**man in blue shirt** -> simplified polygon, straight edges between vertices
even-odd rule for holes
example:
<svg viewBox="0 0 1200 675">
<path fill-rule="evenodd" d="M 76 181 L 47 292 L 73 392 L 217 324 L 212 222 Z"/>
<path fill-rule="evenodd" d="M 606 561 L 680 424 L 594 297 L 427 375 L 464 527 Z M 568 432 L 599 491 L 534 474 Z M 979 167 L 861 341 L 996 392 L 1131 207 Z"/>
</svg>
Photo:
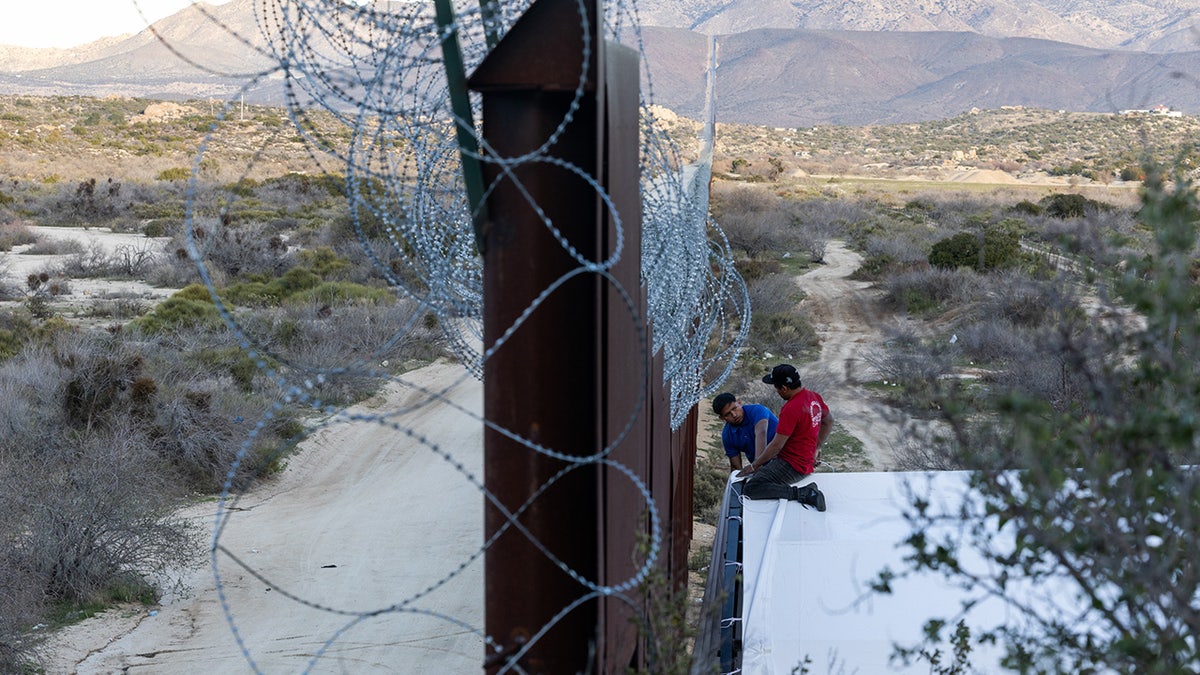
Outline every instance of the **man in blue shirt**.
<svg viewBox="0 0 1200 675">
<path fill-rule="evenodd" d="M 732 394 L 727 392 L 717 395 L 713 400 L 713 410 L 725 423 L 722 433 L 722 442 L 732 470 L 741 470 L 743 453 L 751 463 L 760 454 L 775 434 L 778 418 L 767 407 L 756 404 L 745 405 Z"/>
</svg>

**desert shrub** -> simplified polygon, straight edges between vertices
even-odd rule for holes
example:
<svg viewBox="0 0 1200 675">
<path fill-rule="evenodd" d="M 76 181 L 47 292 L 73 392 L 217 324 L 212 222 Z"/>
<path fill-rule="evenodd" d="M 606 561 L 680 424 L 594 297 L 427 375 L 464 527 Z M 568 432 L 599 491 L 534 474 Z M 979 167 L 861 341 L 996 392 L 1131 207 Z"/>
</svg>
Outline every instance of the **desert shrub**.
<svg viewBox="0 0 1200 675">
<path fill-rule="evenodd" d="M 251 357 L 249 353 L 239 347 L 230 345 L 203 347 L 188 356 L 189 360 L 194 360 L 205 372 L 217 374 L 224 373 L 231 377 L 240 390 L 248 393 L 254 391 L 254 377 L 260 373 L 257 360 Z M 277 368 L 277 363 L 271 366 Z"/>
<path fill-rule="evenodd" d="M 317 248 L 299 251 L 298 256 L 302 264 L 309 270 L 323 279 L 342 276 L 351 265 L 349 260 L 340 256 L 329 246 L 321 246 Z"/>
<path fill-rule="evenodd" d="M 840 236 L 864 224 L 873 222 L 876 218 L 873 207 L 853 199 L 828 199 L 823 198 L 798 201 L 793 203 L 792 208 L 796 219 L 815 231 L 824 232 L 832 236 Z"/>
<path fill-rule="evenodd" d="M 917 197 L 909 200 L 904 204 L 903 209 L 906 211 L 923 213 L 927 215 L 932 214 L 937 210 L 937 203 L 929 197 Z"/>
<path fill-rule="evenodd" d="M 376 304 L 387 304 L 395 301 L 395 296 L 387 289 L 375 288 L 349 282 L 335 282 L 323 282 L 314 287 L 290 294 L 287 298 L 288 302 L 302 303 L 343 304 L 353 301 L 361 301 Z"/>
<path fill-rule="evenodd" d="M 146 222 L 142 229 L 142 233 L 147 237 L 156 238 L 166 236 L 168 226 L 171 222 L 164 219 L 155 219 Z"/>
<path fill-rule="evenodd" d="M 1014 213 L 1029 216 L 1039 216 L 1043 214 L 1045 210 L 1043 206 L 1032 202 L 1028 200 L 1022 200 L 1012 206 L 1010 210 Z"/>
<path fill-rule="evenodd" d="M 879 280 L 889 275 L 916 268 L 927 267 L 927 253 L 932 245 L 931 232 L 925 229 L 904 228 L 869 234 L 863 244 L 863 261 L 853 278 L 874 281 Z"/>
<path fill-rule="evenodd" d="M 1090 211 L 1109 210 L 1110 206 L 1075 193 L 1056 193 L 1045 197 L 1040 200 L 1038 205 L 1042 206 L 1046 215 L 1057 218 L 1082 218 Z"/>
<path fill-rule="evenodd" d="M 0 328 L 0 362 L 16 356 L 20 352 L 23 342 L 16 332 L 10 329 Z"/>
<path fill-rule="evenodd" d="M 191 169 L 184 167 L 170 167 L 159 172 L 156 178 L 160 181 L 184 181 L 189 180 L 192 174 Z"/>
<path fill-rule="evenodd" d="M 340 212 L 330 222 L 328 235 L 330 244 L 336 247 L 342 244 L 349 243 L 360 246 L 364 242 L 372 242 L 384 239 L 394 230 L 379 214 L 359 204 L 352 212 Z M 390 217 L 400 217 L 394 214 Z"/>
<path fill-rule="evenodd" d="M 719 191 L 713 205 L 713 215 L 721 227 L 731 247 L 744 252 L 748 257 L 753 258 L 770 251 L 780 252 L 790 250 L 794 239 L 792 228 L 793 219 L 785 203 L 775 195 L 763 189 L 739 185 Z"/>
<path fill-rule="evenodd" d="M 149 242 L 136 245 L 129 244 L 117 246 L 109 257 L 108 266 L 108 275 L 132 278 L 145 277 L 148 270 L 159 263 L 158 246 Z"/>
<path fill-rule="evenodd" d="M 1008 362 L 1007 366 L 996 374 L 995 381 L 998 388 L 1005 391 L 1022 391 L 1050 405 L 1054 410 L 1062 412 L 1079 409 L 1088 404 L 1089 386 L 1086 380 L 1088 375 L 1072 366 L 1073 356 L 1066 354 L 1056 354 L 1039 349 Z"/>
<path fill-rule="evenodd" d="M 223 226 L 218 223 L 207 221 L 196 225 L 193 232 L 197 248 L 207 268 L 219 271 L 230 278 L 244 277 L 254 275 L 278 276 L 292 266 L 286 245 L 279 237 L 271 233 L 268 227 L 262 224 L 250 224 L 233 227 Z M 176 257 L 181 263 L 187 260 L 185 233 L 181 233 L 167 245 L 167 250 L 176 252 Z"/>
<path fill-rule="evenodd" d="M 313 289 L 321 284 L 321 277 L 306 269 L 297 267 L 289 270 L 279 277 L 268 282 L 258 281 L 250 281 L 232 285 L 222 292 L 222 297 L 232 303 L 248 305 L 268 305 L 277 304 L 299 293 Z"/>
<path fill-rule="evenodd" d="M 712 525 L 717 524 L 721 503 L 728 480 L 728 466 L 719 466 L 698 467 L 695 473 L 693 485 L 693 510 L 698 521 Z"/>
<path fill-rule="evenodd" d="M 803 298 L 803 293 L 797 285 L 793 276 L 786 274 L 774 274 L 756 279 L 747 283 L 747 289 L 752 310 L 755 315 L 762 314 L 767 315 L 782 314 L 794 311 L 797 305 Z"/>
<path fill-rule="evenodd" d="M 1063 325 L 1080 316 L 1080 311 L 1072 299 L 1064 294 L 1061 282 L 1049 282 L 1037 281 L 1016 272 L 988 277 L 987 294 L 972 310 L 980 316 L 1001 318 L 1019 327 L 1037 327 L 1048 324 Z"/>
<path fill-rule="evenodd" d="M 0 257 L 0 301 L 19 299 L 22 295 L 20 288 L 9 279 L 10 270 L 11 268 L 9 257 Z"/>
<path fill-rule="evenodd" d="M 38 240 L 37 235 L 27 226 L 17 223 L 4 223 L 0 225 L 0 252 L 4 252 L 11 251 L 13 247 L 29 244 L 35 244 Z"/>
<path fill-rule="evenodd" d="M 24 254 L 31 255 L 65 255 L 80 254 L 84 252 L 85 248 L 83 243 L 78 240 L 69 238 L 41 238 L 29 248 L 24 251 Z"/>
<path fill-rule="evenodd" d="M 748 341 L 750 346 L 758 352 L 768 352 L 791 359 L 816 351 L 821 346 L 815 330 L 803 315 L 792 312 L 766 314 L 755 312 Z"/>
<path fill-rule="evenodd" d="M 45 597 L 42 591 L 44 584 L 38 570 L 30 569 L 16 547 L 20 540 L 22 533 L 16 529 L 18 524 L 14 519 L 6 518 L 0 521 L 0 563 L 5 571 L 0 577 L 0 672 L 11 673 L 37 672 L 34 665 L 44 633 L 31 633 L 28 628 L 39 622 L 44 612 Z M 0 494 L 0 507 L 6 514 L 15 512 L 16 505 L 8 503 L 12 496 Z M 13 476 L 18 470 L 0 464 L 0 473 Z"/>
<path fill-rule="evenodd" d="M 979 276 L 967 268 L 953 270 L 933 268 L 908 271 L 888 277 L 881 284 L 884 291 L 883 302 L 890 307 L 907 313 L 924 314 L 946 310 L 967 302 L 981 294 L 982 282 Z"/>
<path fill-rule="evenodd" d="M 1007 361 L 1018 358 L 1028 350 L 1033 338 L 1027 330 L 1023 330 L 1003 318 L 981 314 L 976 318 L 958 325 L 955 330 L 963 356 L 975 363 L 1005 365 Z"/>
<path fill-rule="evenodd" d="M 808 258 L 813 262 L 823 262 L 831 233 L 823 225 L 804 223 L 796 230 L 796 247 L 807 254 Z"/>
<path fill-rule="evenodd" d="M 6 432 L 0 435 L 0 458 L 7 464 L 0 473 L 0 507 L 4 512 L 0 553 L 9 572 L 18 571 L 40 601 L 84 603 L 113 589 L 145 585 L 144 580 L 190 561 L 200 550 L 188 524 L 162 514 L 183 493 L 162 457 L 153 451 L 145 427 L 132 412 L 138 387 L 128 378 L 142 369 L 141 354 L 110 335 L 73 332 L 46 337 L 44 344 L 32 345 L 0 366 L 0 421 Z M 27 599 L 17 609 L 38 611 Z M 0 603 L 13 598 L 0 593 Z"/>
<path fill-rule="evenodd" d="M 215 327 L 221 323 L 221 317 L 205 286 L 198 284 L 192 284 L 177 292 L 155 307 L 152 312 L 130 323 L 137 329 L 152 334 L 192 327 L 205 328 Z"/>
<path fill-rule="evenodd" d="M 324 401 L 338 403 L 354 402 L 373 392 L 378 383 L 376 371 L 380 371 L 382 361 L 389 360 L 398 364 L 408 361 L 429 361 L 444 354 L 445 340 L 436 321 L 426 322 L 417 314 L 420 306 L 410 301 L 396 301 L 381 305 L 354 302 L 338 304 L 292 302 L 258 311 L 244 318 L 243 328 L 258 346 L 287 365 L 287 374 L 299 370 L 320 373 L 320 377 L 305 376 L 311 383 L 311 394 Z"/>
<path fill-rule="evenodd" d="M 152 430 L 152 442 L 155 450 L 183 474 L 189 484 L 207 492 L 220 491 L 228 478 L 234 490 L 244 490 L 276 460 L 275 454 L 279 447 L 279 439 L 260 434 L 239 458 L 239 452 L 253 424 L 246 421 L 261 419 L 269 407 L 265 401 L 256 403 L 245 396 L 228 377 L 209 377 L 201 380 L 193 379 L 180 383 L 163 382 L 159 387 Z M 238 460 L 234 476 L 227 475 Z"/>
<path fill-rule="evenodd" d="M 122 183 L 111 178 L 101 182 L 94 178 L 90 178 L 73 185 L 66 185 L 60 196 L 57 209 L 60 214 L 59 221 L 69 223 L 73 222 L 94 223 L 114 218 L 126 210 L 129 204 L 128 196 L 122 193 Z"/>
<path fill-rule="evenodd" d="M 97 300 L 86 309 L 86 316 L 97 318 L 112 318 L 124 320 L 144 315 L 151 308 L 135 298 L 112 298 Z"/>
<path fill-rule="evenodd" d="M 112 261 L 109 252 L 98 242 L 92 244 L 73 254 L 61 264 L 62 273 L 69 276 L 80 278 L 92 278 L 106 276 L 111 268 Z"/>
<path fill-rule="evenodd" d="M 927 412 L 935 407 L 941 379 L 953 371 L 960 352 L 956 342 L 942 339 L 923 339 L 907 329 L 889 330 L 884 347 L 866 352 L 863 360 L 874 369 L 883 380 L 900 385 L 889 397 L 892 403 L 915 412 Z"/>
<path fill-rule="evenodd" d="M 929 263 L 937 268 L 950 269 L 968 267 L 981 271 L 1015 266 L 1020 261 L 1020 241 L 1023 222 L 1015 220 L 1005 220 L 998 223 L 985 225 L 981 233 L 961 232 L 935 243 L 929 252 Z"/>
<path fill-rule="evenodd" d="M 186 204 L 182 198 L 175 197 L 173 198 L 160 198 L 151 202 L 138 202 L 130 205 L 130 215 L 139 220 L 167 219 L 179 222 L 183 220 L 186 214 Z"/>
<path fill-rule="evenodd" d="M 64 398 L 65 418 L 68 424 L 89 429 L 115 405 L 122 402 L 133 380 L 141 374 L 142 361 L 135 357 L 122 361 L 90 353 L 94 358 L 89 362 L 77 354 L 73 353 L 65 357 L 70 359 L 69 368 L 73 375 L 65 383 Z"/>
<path fill-rule="evenodd" d="M 258 198 L 290 210 L 327 202 L 334 199 L 341 200 L 345 194 L 345 178 L 338 174 L 303 174 L 293 172 L 263 180 L 254 192 Z"/>
<path fill-rule="evenodd" d="M 80 603 L 88 602 L 115 586 L 128 586 L 147 576 L 167 575 L 171 569 L 195 561 L 201 551 L 196 530 L 184 520 L 162 514 L 176 497 L 173 489 L 163 486 L 169 473 L 161 469 L 161 460 L 145 445 L 143 433 L 137 426 L 123 426 L 118 419 L 108 427 L 82 437 L 63 436 L 63 444 L 56 447 L 39 442 L 36 457 L 29 457 L 19 472 L 20 484 L 10 478 L 5 491 L 22 499 L 23 506 L 7 513 L 22 525 L 22 535 L 9 551 L 24 553 L 23 567 L 34 570 L 42 592 L 48 599 Z"/>
<path fill-rule="evenodd" d="M 1066 254 L 1078 256 L 1096 266 L 1103 268 L 1110 267 L 1137 250 L 1144 250 L 1148 243 L 1148 233 L 1137 225 L 1135 213 L 1127 209 L 1108 209 L 1104 210 L 1089 210 L 1083 217 L 1066 219 L 1055 218 L 1047 216 L 1030 220 L 1029 225 L 1032 233 L 1037 239 L 1054 245 Z"/>
<path fill-rule="evenodd" d="M 1120 169 L 1119 174 L 1120 181 L 1140 181 L 1144 180 L 1146 176 L 1144 168 L 1139 165 L 1126 165 Z"/>
<path fill-rule="evenodd" d="M 735 261 L 735 266 L 745 282 L 749 283 L 755 280 L 778 274 L 783 268 L 779 260 L 774 258 L 768 259 L 749 259 L 743 258 Z"/>
</svg>

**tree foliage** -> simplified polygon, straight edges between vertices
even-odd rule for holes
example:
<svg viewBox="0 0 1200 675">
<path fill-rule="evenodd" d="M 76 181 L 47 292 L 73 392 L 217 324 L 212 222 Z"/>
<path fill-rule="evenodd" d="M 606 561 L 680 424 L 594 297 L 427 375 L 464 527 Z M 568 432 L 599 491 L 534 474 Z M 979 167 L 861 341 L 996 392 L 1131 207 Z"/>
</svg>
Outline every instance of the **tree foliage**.
<svg viewBox="0 0 1200 675">
<path fill-rule="evenodd" d="M 979 598 L 997 598 L 1024 618 L 975 637 L 996 640 L 1005 648 L 1004 667 L 1021 672 L 1183 673 L 1200 670 L 1200 527 L 1200 334 L 1200 289 L 1192 279 L 1200 205 L 1191 185 L 1180 176 L 1149 173 L 1139 220 L 1154 233 L 1156 249 L 1151 255 L 1130 258 L 1110 282 L 1137 317 L 1124 320 L 1116 305 L 1089 318 L 1071 310 L 1027 343 L 1028 360 L 1059 376 L 1069 395 L 1054 397 L 1031 391 L 1018 380 L 998 380 L 990 397 L 973 405 L 950 385 L 940 396 L 946 432 L 938 448 L 958 466 L 972 469 L 973 502 L 944 513 L 917 499 L 911 508 L 910 571 L 935 571 Z M 1044 604 L 1011 593 L 1018 586 L 1045 588 L 1064 583 L 1071 592 Z M 964 557 L 982 556 L 987 572 L 969 571 Z M 939 625 L 953 625 L 956 617 L 938 617 Z M 943 526 L 958 522 L 951 536 Z"/>
</svg>

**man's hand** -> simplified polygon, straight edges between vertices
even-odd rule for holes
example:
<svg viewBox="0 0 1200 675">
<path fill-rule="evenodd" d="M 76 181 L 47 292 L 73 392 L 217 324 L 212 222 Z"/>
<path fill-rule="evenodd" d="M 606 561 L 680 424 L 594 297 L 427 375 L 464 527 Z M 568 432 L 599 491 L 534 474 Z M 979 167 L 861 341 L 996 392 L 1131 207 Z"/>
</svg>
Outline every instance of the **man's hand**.
<svg viewBox="0 0 1200 675">
<path fill-rule="evenodd" d="M 754 473 L 754 468 L 753 464 L 749 464 L 736 473 L 738 477 L 742 477 L 747 476 Z"/>
</svg>

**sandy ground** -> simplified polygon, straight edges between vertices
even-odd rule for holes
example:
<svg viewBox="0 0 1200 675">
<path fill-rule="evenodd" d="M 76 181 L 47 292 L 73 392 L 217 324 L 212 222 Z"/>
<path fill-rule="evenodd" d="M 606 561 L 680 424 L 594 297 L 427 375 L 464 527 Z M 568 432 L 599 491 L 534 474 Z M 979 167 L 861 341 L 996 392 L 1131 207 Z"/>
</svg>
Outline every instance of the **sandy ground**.
<svg viewBox="0 0 1200 675">
<path fill-rule="evenodd" d="M 447 404 L 423 405 L 427 397 L 394 381 L 377 397 L 347 411 L 364 419 L 332 424 L 312 436 L 279 477 L 231 504 L 229 521 L 220 535 L 216 564 L 183 574 L 191 590 L 151 610 L 120 608 L 61 631 L 52 641 L 47 673 L 102 673 L 187 674 L 312 672 L 317 673 L 476 672 L 484 652 L 483 639 L 468 627 L 482 627 L 482 559 L 477 559 L 482 540 L 482 498 L 469 477 L 481 480 L 482 444 L 482 387 L 458 365 L 438 363 L 405 375 L 404 382 L 437 390 L 447 387 Z M 192 507 L 187 513 L 211 533 L 219 503 L 209 502 Z M 447 452 L 461 468 L 439 455 Z"/>
<path fill-rule="evenodd" d="M 154 287 L 136 279 L 79 279 L 71 278 L 66 285 L 70 292 L 52 297 L 51 305 L 56 311 L 67 310 L 78 312 L 86 311 L 93 301 L 113 298 L 159 300 L 172 294 L 176 289 Z M 115 233 L 106 228 L 25 226 L 44 241 L 76 240 L 82 244 L 86 252 L 94 248 L 106 255 L 112 255 L 124 246 L 133 251 L 149 251 L 161 256 L 165 238 L 149 238 L 141 234 Z M 0 252 L 0 282 L 25 290 L 27 276 L 45 271 L 53 275 L 73 255 L 35 255 L 27 253 L 32 245 L 21 245 L 8 252 Z"/>
</svg>

